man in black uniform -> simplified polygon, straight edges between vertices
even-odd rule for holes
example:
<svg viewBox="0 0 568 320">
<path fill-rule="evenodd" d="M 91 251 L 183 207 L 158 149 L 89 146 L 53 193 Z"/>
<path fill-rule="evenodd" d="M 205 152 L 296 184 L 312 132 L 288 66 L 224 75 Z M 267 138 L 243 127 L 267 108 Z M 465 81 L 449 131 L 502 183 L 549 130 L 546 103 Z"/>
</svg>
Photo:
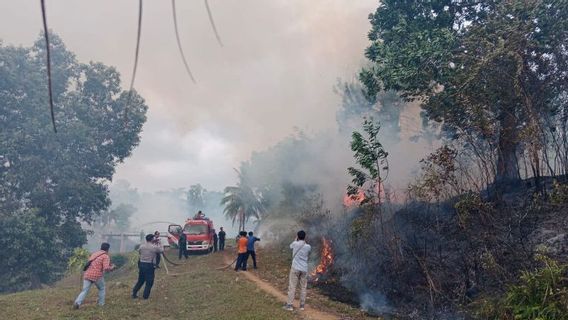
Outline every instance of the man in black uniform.
<svg viewBox="0 0 568 320">
<path fill-rule="evenodd" d="M 178 240 L 179 254 L 179 259 L 181 259 L 182 255 L 186 258 L 184 259 L 188 259 L 187 244 L 187 237 L 183 231 L 180 235 L 179 242 Z"/>
<path fill-rule="evenodd" d="M 213 231 L 213 236 L 214 248 L 214 252 L 217 252 L 218 250 L 218 236 L 214 229 Z"/>
<path fill-rule="evenodd" d="M 222 227 L 220 227 L 220 230 L 218 234 L 219 246 L 219 251 L 223 251 L 225 246 L 225 242 L 226 234 Z"/>
</svg>

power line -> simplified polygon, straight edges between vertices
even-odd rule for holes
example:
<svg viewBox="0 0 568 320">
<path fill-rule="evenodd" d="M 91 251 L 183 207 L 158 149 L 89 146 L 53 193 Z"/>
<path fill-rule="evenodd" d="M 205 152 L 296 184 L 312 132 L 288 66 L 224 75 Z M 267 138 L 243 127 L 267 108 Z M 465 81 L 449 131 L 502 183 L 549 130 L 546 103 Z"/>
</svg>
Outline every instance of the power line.
<svg viewBox="0 0 568 320">
<path fill-rule="evenodd" d="M 175 0 L 172 0 L 172 10 L 175 33 L 178 46 L 185 68 L 189 76 L 194 83 L 196 83 L 196 80 L 195 80 L 186 60 L 182 47 L 179 35 L 178 29 L 177 18 Z"/>
<path fill-rule="evenodd" d="M 130 105 L 131 99 L 132 97 L 133 87 L 135 80 L 138 62 L 141 35 L 142 23 L 143 5 L 143 1 L 139 0 L 139 9 L 138 22 L 137 37 L 135 54 L 135 58 L 132 76 L 129 91 L 127 102 L 124 112 L 125 118 L 125 122 L 127 122 L 127 115 L 128 109 Z"/>
<path fill-rule="evenodd" d="M 51 60 L 50 51 L 49 36 L 47 24 L 46 12 L 45 5 L 45 0 L 41 0 L 41 6 L 43 22 L 45 42 L 46 44 L 47 68 L 48 84 L 48 90 L 51 119 L 52 123 L 54 132 L 57 133 L 57 130 L 55 122 L 54 108 L 53 101 L 52 85 L 51 68 Z"/>
<path fill-rule="evenodd" d="M 220 46 L 223 47 L 223 44 L 219 35 L 216 27 L 214 21 L 210 8 L 208 2 L 208 0 L 204 0 L 206 8 L 211 25 L 217 40 Z"/>
</svg>

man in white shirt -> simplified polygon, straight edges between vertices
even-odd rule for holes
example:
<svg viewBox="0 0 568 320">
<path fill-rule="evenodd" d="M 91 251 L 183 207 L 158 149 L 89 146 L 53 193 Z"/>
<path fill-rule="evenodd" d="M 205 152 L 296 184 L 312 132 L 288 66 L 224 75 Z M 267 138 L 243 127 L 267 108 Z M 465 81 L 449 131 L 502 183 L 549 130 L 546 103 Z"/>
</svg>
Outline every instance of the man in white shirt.
<svg viewBox="0 0 568 320">
<path fill-rule="evenodd" d="M 292 250 L 293 259 L 289 277 L 289 281 L 288 298 L 287 303 L 284 307 L 285 310 L 293 311 L 293 306 L 292 306 L 295 296 L 296 288 L 299 282 L 300 288 L 300 310 L 304 310 L 306 296 L 308 269 L 308 258 L 311 250 L 311 246 L 305 242 L 306 232 L 302 230 L 297 233 L 297 239 L 289 245 Z"/>
</svg>

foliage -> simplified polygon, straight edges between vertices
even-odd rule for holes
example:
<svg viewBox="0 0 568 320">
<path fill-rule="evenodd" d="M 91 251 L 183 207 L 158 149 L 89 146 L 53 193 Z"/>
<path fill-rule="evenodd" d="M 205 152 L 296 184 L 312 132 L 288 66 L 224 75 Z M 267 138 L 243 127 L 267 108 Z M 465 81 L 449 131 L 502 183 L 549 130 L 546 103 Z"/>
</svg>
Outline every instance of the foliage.
<svg viewBox="0 0 568 320">
<path fill-rule="evenodd" d="M 464 191 L 460 189 L 456 175 L 457 167 L 456 162 L 457 152 L 453 149 L 447 146 L 443 146 L 420 161 L 421 165 L 421 174 L 415 183 L 409 185 L 409 194 L 415 199 L 428 202 L 446 200 Z"/>
<path fill-rule="evenodd" d="M 118 231 L 123 231 L 127 230 L 130 224 L 129 220 L 131 216 L 135 213 L 137 209 L 133 206 L 129 204 L 122 204 L 122 203 L 114 208 L 103 211 L 97 221 L 103 228 L 112 228 Z"/>
<path fill-rule="evenodd" d="M 62 230 L 52 229 L 43 217 L 37 214 L 37 210 L 29 210 L 10 213 L 0 213 L 0 229 L 2 233 L 0 244 L 3 249 L 0 253 L 0 292 L 10 292 L 33 288 L 39 288 L 42 283 L 49 283 L 55 280 L 64 273 L 66 267 L 63 253 L 66 244 L 60 242 L 62 235 L 57 234 Z"/>
<path fill-rule="evenodd" d="M 568 265 L 561 265 L 557 262 L 542 255 L 538 255 L 536 260 L 541 262 L 543 266 L 531 272 L 527 271 L 522 272 L 519 284 L 510 287 L 502 299 L 493 303 L 489 302 L 489 306 L 484 306 L 482 317 L 488 319 L 507 319 L 530 320 L 555 320 L 568 319 L 568 280 L 565 276 L 568 271 Z"/>
<path fill-rule="evenodd" d="M 402 98 L 393 91 L 379 92 L 372 102 L 365 97 L 363 86 L 357 80 L 352 82 L 340 82 L 335 86 L 334 91 L 341 96 L 342 102 L 340 109 L 337 111 L 336 116 L 340 131 L 344 131 L 351 132 L 360 126 L 361 119 L 365 117 L 377 119 L 377 121 L 383 124 L 382 129 L 384 137 L 391 141 L 398 141 L 400 132 L 400 117 L 402 110 L 407 106 Z"/>
<path fill-rule="evenodd" d="M 465 228 L 467 227 L 471 220 L 472 216 L 482 216 L 492 213 L 493 209 L 490 203 L 483 201 L 478 193 L 468 192 L 469 193 L 462 194 L 459 199 L 454 205 L 459 221 L 460 227 Z"/>
<path fill-rule="evenodd" d="M 137 250 L 131 252 L 127 254 L 128 258 L 127 263 L 126 265 L 128 269 L 134 270 L 138 268 L 139 256 L 139 254 Z"/>
<path fill-rule="evenodd" d="M 187 192 L 187 200 L 190 207 L 192 211 L 195 211 L 203 209 L 205 203 L 204 200 L 205 195 L 208 191 L 200 185 L 202 184 L 195 184 L 190 186 L 189 190 Z"/>
<path fill-rule="evenodd" d="M 69 259 L 67 265 L 67 272 L 70 273 L 74 273 L 82 271 L 83 268 L 87 262 L 90 256 L 90 252 L 87 249 L 83 248 L 75 248 L 73 252 L 73 254 Z"/>
<path fill-rule="evenodd" d="M 488 145 L 490 154 L 477 153 L 484 161 L 492 163 L 486 167 L 493 171 L 496 183 L 520 177 L 518 153 L 526 151 L 528 173 L 538 177 L 543 171 L 540 165 L 543 158 L 548 162 L 550 171 L 555 172 L 553 166 L 566 171 L 566 160 L 548 160 L 547 147 L 561 159 L 567 157 L 563 150 L 566 145 L 555 132 L 566 132 L 566 118 L 556 123 L 556 114 L 565 115 L 568 84 L 565 80 L 565 71 L 568 65 L 568 52 L 564 49 L 568 36 L 568 2 L 551 0 L 537 1 L 498 1 L 456 0 L 416 1 L 384 0 L 370 17 L 372 28 L 369 34 L 371 44 L 366 51 L 366 56 L 373 64 L 359 74 L 368 95 L 372 99 L 382 90 L 395 90 L 408 99 L 420 99 L 427 117 L 442 124 L 451 138 L 461 138 L 473 148 L 480 149 L 480 145 Z"/>
<path fill-rule="evenodd" d="M 564 205 L 568 204 L 568 184 L 560 184 L 556 179 L 553 183 L 553 188 L 552 192 L 550 196 L 550 201 L 552 204 L 559 205 Z"/>
<path fill-rule="evenodd" d="M 111 262 L 117 267 L 115 268 L 120 268 L 126 265 L 129 261 L 129 256 L 126 254 L 112 254 L 111 257 Z"/>
<path fill-rule="evenodd" d="M 261 198 L 246 182 L 243 175 L 237 171 L 239 178 L 239 183 L 235 186 L 229 186 L 224 189 L 224 196 L 220 204 L 225 206 L 224 212 L 227 217 L 232 220 L 233 224 L 237 221 L 239 222 L 239 230 L 241 231 L 245 229 L 245 223 L 251 218 L 260 219 L 264 208 Z"/>
<path fill-rule="evenodd" d="M 348 194 L 353 197 L 358 195 L 361 190 L 365 190 L 365 202 L 377 200 L 380 205 L 381 201 L 382 184 L 388 176 L 388 154 L 379 140 L 380 124 L 373 122 L 373 118 L 365 119 L 363 123 L 363 129 L 365 136 L 356 131 L 352 133 L 351 149 L 354 153 L 355 161 L 360 165 L 361 169 L 350 167 L 348 169 L 349 174 L 353 177 L 352 181 L 353 185 L 348 186 Z"/>
<path fill-rule="evenodd" d="M 90 223 L 109 206 L 108 183 L 112 178 L 116 165 L 128 157 L 139 142 L 141 129 L 145 119 L 146 106 L 142 98 L 134 92 L 130 104 L 127 124 L 123 116 L 129 93 L 121 90 L 119 73 L 113 68 L 97 63 L 81 64 L 65 47 L 61 39 L 55 35 L 51 35 L 54 103 L 58 132 L 53 134 L 47 110 L 48 100 L 45 70 L 45 50 L 42 36 L 31 48 L 0 45 L 0 154 L 0 219 L 9 227 L 8 221 L 19 226 L 32 224 L 35 231 L 18 235 L 26 243 L 35 243 L 39 233 L 41 238 L 49 236 L 40 246 L 50 245 L 49 249 L 35 254 L 35 268 L 17 267 L 9 268 L 6 276 L 14 279 L 31 277 L 44 283 L 52 281 L 66 268 L 67 258 L 72 255 L 73 248 L 80 247 L 86 242 L 85 233 L 80 224 L 81 220 Z M 24 213 L 21 221 L 14 217 Z M 25 285 L 12 288 L 24 289 Z M 21 284 L 29 283 L 22 279 Z"/>
</svg>

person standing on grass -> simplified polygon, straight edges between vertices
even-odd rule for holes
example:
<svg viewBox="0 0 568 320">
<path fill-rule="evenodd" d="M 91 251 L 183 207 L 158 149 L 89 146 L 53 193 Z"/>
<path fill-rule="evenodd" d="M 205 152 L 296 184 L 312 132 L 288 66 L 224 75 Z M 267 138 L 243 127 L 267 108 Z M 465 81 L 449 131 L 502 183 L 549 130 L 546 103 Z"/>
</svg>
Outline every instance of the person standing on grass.
<svg viewBox="0 0 568 320">
<path fill-rule="evenodd" d="M 220 227 L 220 230 L 218 234 L 219 244 L 219 251 L 224 251 L 225 243 L 226 234 L 222 227 Z"/>
<path fill-rule="evenodd" d="M 257 269 L 257 265 L 255 247 L 255 242 L 260 240 L 261 239 L 254 236 L 252 231 L 248 233 L 247 252 L 247 264 L 248 262 L 248 257 L 251 256 L 253 261 L 253 265 L 254 269 Z"/>
<path fill-rule="evenodd" d="M 242 231 L 239 234 L 238 238 L 237 236 L 237 248 L 238 254 L 236 263 L 235 270 L 236 271 L 240 270 L 245 271 L 247 270 L 247 248 L 248 240 L 246 231 Z"/>
<path fill-rule="evenodd" d="M 143 295 L 143 299 L 148 299 L 153 285 L 155 274 L 155 260 L 157 256 L 165 251 L 162 246 L 158 246 L 152 243 L 154 239 L 154 234 L 149 234 L 145 237 L 146 243 L 142 244 L 138 250 L 139 252 L 139 260 L 138 264 L 139 272 L 138 280 L 133 289 L 132 294 L 132 298 L 134 299 L 138 298 L 137 294 L 141 287 L 145 284 Z"/>
<path fill-rule="evenodd" d="M 215 230 L 213 230 L 213 244 L 214 252 L 217 252 L 218 250 L 218 236 Z"/>
<path fill-rule="evenodd" d="M 110 246 L 108 243 L 102 243 L 99 251 L 96 252 L 91 255 L 87 263 L 86 269 L 83 275 L 83 286 L 82 290 L 74 302 L 73 309 L 78 309 L 83 302 L 93 284 L 98 288 L 98 305 L 102 307 L 105 303 L 105 294 L 106 294 L 104 278 L 104 272 L 111 271 L 116 267 L 111 263 L 108 253 Z"/>
<path fill-rule="evenodd" d="M 162 247 L 161 241 L 160 238 L 160 233 L 159 231 L 155 231 L 154 236 L 152 243 L 156 246 L 158 247 Z M 161 254 L 157 254 L 156 256 L 155 263 L 155 268 L 160 268 Z"/>
<path fill-rule="evenodd" d="M 307 284 L 308 260 L 309 254 L 311 250 L 311 246 L 305 242 L 306 235 L 305 231 L 298 231 L 296 240 L 290 244 L 290 249 L 292 249 L 292 263 L 289 278 L 288 298 L 284 309 L 291 311 L 293 311 L 293 303 L 295 296 L 296 288 L 299 283 L 300 287 L 300 310 L 304 310 L 305 304 Z"/>
<path fill-rule="evenodd" d="M 182 231 L 178 242 L 179 252 L 179 259 L 181 260 L 182 255 L 186 258 L 184 259 L 188 259 L 187 242 L 187 238 L 186 234 Z"/>
</svg>

